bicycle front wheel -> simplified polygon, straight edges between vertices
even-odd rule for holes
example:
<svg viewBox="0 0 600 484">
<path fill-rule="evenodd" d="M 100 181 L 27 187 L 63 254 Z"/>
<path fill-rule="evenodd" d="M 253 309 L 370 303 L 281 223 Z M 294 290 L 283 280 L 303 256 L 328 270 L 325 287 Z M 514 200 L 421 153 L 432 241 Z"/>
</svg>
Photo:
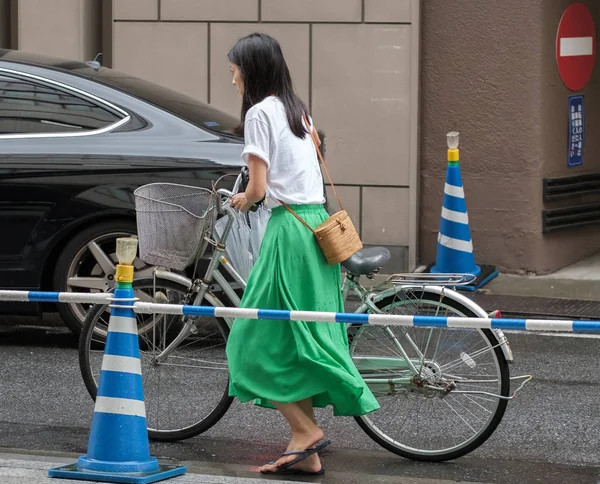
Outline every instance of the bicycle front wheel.
<svg viewBox="0 0 600 484">
<path fill-rule="evenodd" d="M 194 317 L 193 331 L 163 360 L 156 359 L 158 355 L 170 344 L 183 328 L 182 316 L 167 315 L 137 314 L 145 405 L 149 437 L 158 441 L 175 441 L 190 438 L 203 432 L 215 425 L 228 409 L 233 399 L 228 396 L 229 374 L 225 351 L 229 329 L 224 319 L 209 317 Z M 88 391 L 95 401 L 103 357 L 110 314 L 109 305 L 98 304 L 90 307 L 86 316 L 79 342 L 79 360 L 81 372 Z M 153 301 L 161 303 L 184 304 L 188 291 L 186 287 L 169 280 L 145 278 L 133 281 L 133 286 L 137 297 L 145 301 Z M 211 304 L 206 298 L 202 304 Z"/>
<path fill-rule="evenodd" d="M 365 381 L 380 403 L 381 408 L 374 413 L 356 418 L 359 425 L 371 438 L 385 448 L 403 457 L 423 461 L 441 461 L 454 459 L 470 452 L 485 442 L 501 422 L 508 400 L 500 398 L 509 394 L 510 382 L 508 366 L 496 335 L 491 330 L 364 325 L 349 327 L 350 352 L 356 365 Z M 377 307 L 383 313 L 408 315 L 473 317 L 478 316 L 449 290 L 437 292 L 419 288 L 403 288 L 394 294 L 378 302 Z"/>
</svg>

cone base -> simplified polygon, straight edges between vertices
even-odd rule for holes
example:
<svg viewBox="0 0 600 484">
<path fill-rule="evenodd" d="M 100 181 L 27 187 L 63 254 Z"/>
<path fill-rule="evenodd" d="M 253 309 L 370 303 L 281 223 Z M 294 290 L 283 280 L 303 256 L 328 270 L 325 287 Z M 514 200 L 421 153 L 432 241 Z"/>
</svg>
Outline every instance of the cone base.
<svg viewBox="0 0 600 484">
<path fill-rule="evenodd" d="M 471 283 L 467 285 L 459 285 L 452 287 L 458 291 L 467 291 L 471 292 L 475 291 L 479 289 L 499 275 L 499 272 L 495 266 L 487 265 L 480 265 L 479 268 L 481 269 L 475 280 Z M 436 273 L 434 264 L 430 264 L 425 270 L 426 273 Z M 473 271 L 468 273 L 473 274 Z"/>
<path fill-rule="evenodd" d="M 156 482 L 177 476 L 182 475 L 186 473 L 186 467 L 177 465 L 165 465 L 159 464 L 158 470 L 150 472 L 136 472 L 130 473 L 108 472 L 109 471 L 99 472 L 80 469 L 76 463 L 50 469 L 48 475 L 53 478 L 74 479 L 101 482 L 131 484 L 146 484 Z"/>
</svg>

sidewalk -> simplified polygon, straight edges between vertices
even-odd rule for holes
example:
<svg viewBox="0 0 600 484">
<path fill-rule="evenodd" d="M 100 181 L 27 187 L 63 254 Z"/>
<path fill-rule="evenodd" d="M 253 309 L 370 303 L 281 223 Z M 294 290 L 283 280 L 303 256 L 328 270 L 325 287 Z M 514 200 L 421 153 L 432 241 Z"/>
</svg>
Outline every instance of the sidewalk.
<svg viewBox="0 0 600 484">
<path fill-rule="evenodd" d="M 397 476 L 380 476 L 369 474 L 351 474 L 336 472 L 331 472 L 323 476 L 309 478 L 295 477 L 283 478 L 274 476 L 265 479 L 257 472 L 252 472 L 243 466 L 227 465 L 215 465 L 193 462 L 180 462 L 188 467 L 185 475 L 158 482 L 177 484 L 287 484 L 291 482 L 329 483 L 352 484 L 357 483 L 382 484 L 456 484 L 454 480 L 405 477 Z M 80 480 L 49 478 L 48 471 L 51 467 L 75 462 L 79 455 L 48 452 L 28 453 L 15 450 L 14 453 L 0 452 L 0 483 L 5 484 L 82 484 L 92 482 Z M 485 484 L 480 482 L 470 481 L 460 481 L 466 484 Z"/>
<path fill-rule="evenodd" d="M 0 454 L 0 483 L 6 484 L 80 484 L 92 482 L 80 480 L 52 478 L 48 477 L 48 470 L 52 467 L 63 464 L 73 463 L 77 458 L 70 459 L 57 457 L 16 454 Z M 167 482 L 175 484 L 264 484 L 281 484 L 286 482 L 280 480 L 238 477 L 230 477 L 193 473 L 188 469 L 187 474 L 160 482 Z"/>
</svg>

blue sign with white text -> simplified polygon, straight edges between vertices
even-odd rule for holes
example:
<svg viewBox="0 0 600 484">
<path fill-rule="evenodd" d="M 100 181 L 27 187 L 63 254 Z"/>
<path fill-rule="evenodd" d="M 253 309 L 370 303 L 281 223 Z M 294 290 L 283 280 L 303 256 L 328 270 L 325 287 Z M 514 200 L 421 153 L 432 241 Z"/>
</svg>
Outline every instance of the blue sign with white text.
<svg viewBox="0 0 600 484">
<path fill-rule="evenodd" d="M 568 157 L 568 167 L 574 167 L 583 165 L 584 158 L 585 132 L 584 99 L 584 95 L 578 95 L 569 97 L 569 134 Z"/>
</svg>

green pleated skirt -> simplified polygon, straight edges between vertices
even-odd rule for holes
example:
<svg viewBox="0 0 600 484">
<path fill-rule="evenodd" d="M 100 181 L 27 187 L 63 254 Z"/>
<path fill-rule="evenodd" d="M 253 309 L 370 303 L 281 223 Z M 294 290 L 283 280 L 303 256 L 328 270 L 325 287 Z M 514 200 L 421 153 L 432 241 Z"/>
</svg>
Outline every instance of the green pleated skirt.
<svg viewBox="0 0 600 484">
<path fill-rule="evenodd" d="M 239 318 L 234 321 L 227 345 L 227 355 L 230 372 L 229 394 L 244 402 L 254 401 L 257 405 L 273 409 L 271 402 L 292 403 L 312 397 L 313 406 L 322 408 L 332 405 L 335 416 L 355 416 L 367 414 L 378 409 L 379 404 L 359 374 L 349 354 L 346 325 L 342 323 L 324 323 L 247 319 Z M 343 312 L 340 266 L 328 264 L 313 234 L 282 206 L 273 210 L 264 236 L 259 256 L 251 272 L 241 306 L 247 308 Z M 317 227 L 329 216 L 322 205 L 291 205 L 293 209 L 312 227 Z"/>
</svg>

